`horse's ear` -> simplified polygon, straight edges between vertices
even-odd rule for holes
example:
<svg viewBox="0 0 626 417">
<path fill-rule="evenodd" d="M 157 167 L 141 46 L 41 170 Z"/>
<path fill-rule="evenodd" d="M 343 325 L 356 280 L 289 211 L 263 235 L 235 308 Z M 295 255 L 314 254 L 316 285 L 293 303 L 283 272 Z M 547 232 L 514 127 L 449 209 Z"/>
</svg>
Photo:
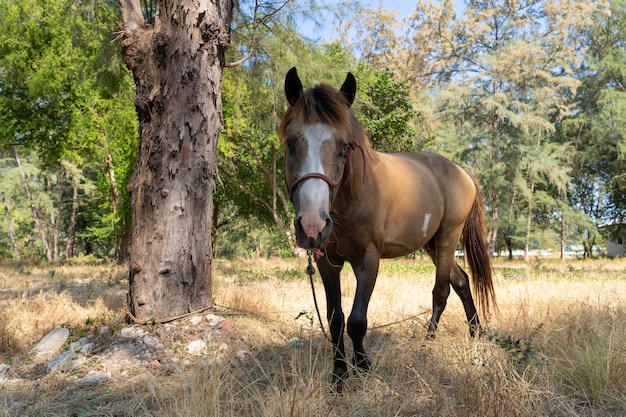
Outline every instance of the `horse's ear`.
<svg viewBox="0 0 626 417">
<path fill-rule="evenodd" d="M 356 82 L 355 78 L 352 73 L 348 72 L 346 78 L 346 79 L 340 89 L 340 91 L 344 96 L 347 102 L 348 106 L 351 106 L 354 100 L 356 92 Z"/>
<path fill-rule="evenodd" d="M 287 100 L 291 106 L 294 106 L 303 94 L 303 89 L 302 84 L 299 77 L 297 73 L 296 67 L 292 67 L 288 72 L 285 79 L 285 92 Z"/>
</svg>

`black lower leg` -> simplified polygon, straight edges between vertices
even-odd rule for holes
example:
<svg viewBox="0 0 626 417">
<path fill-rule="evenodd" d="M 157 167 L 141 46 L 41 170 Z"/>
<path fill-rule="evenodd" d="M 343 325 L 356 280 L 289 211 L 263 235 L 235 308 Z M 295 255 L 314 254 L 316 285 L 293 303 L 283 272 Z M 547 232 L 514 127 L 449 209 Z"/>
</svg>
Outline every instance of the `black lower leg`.
<svg viewBox="0 0 626 417">
<path fill-rule="evenodd" d="M 429 325 L 427 336 L 428 339 L 434 339 L 440 318 L 447 305 L 447 301 L 450 291 L 450 285 L 447 283 L 443 285 L 437 284 L 433 290 L 433 313 L 430 320 Z"/>
<path fill-rule="evenodd" d="M 338 312 L 334 311 L 329 319 L 330 329 L 334 352 L 333 353 L 334 360 L 332 378 L 333 389 L 340 391 L 341 390 L 341 386 L 348 375 L 347 363 L 345 358 L 344 335 L 344 316 L 342 312 Z"/>
<path fill-rule="evenodd" d="M 457 263 L 454 270 L 454 275 L 451 282 L 454 290 L 461 300 L 465 311 L 470 333 L 472 337 L 476 336 L 480 331 L 480 323 L 474 301 L 470 289 L 469 280 L 468 276 Z"/>
<path fill-rule="evenodd" d="M 347 331 L 353 343 L 354 353 L 353 365 L 360 371 L 365 372 L 369 372 L 371 369 L 371 363 L 367 356 L 363 345 L 363 341 L 367 331 L 367 319 L 363 317 L 357 319 L 353 312 L 348 321 L 348 326 Z"/>
</svg>

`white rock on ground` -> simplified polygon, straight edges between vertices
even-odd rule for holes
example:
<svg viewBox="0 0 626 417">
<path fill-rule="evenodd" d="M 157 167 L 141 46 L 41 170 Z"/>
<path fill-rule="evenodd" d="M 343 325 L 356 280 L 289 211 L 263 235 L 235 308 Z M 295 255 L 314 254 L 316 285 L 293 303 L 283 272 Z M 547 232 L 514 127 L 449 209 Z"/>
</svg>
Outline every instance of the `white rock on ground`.
<svg viewBox="0 0 626 417">
<path fill-rule="evenodd" d="M 154 349 L 160 349 L 164 347 L 164 345 L 160 342 L 158 338 L 150 335 L 146 335 L 143 339 L 143 343 L 147 346 Z"/>
<path fill-rule="evenodd" d="M 107 381 L 111 374 L 107 374 L 95 372 L 92 371 L 86 376 L 75 381 L 75 385 L 86 386 L 92 386 L 99 385 Z"/>
<path fill-rule="evenodd" d="M 149 333 L 144 330 L 139 328 L 129 326 L 124 328 L 120 330 L 119 335 L 120 337 L 131 338 L 141 338 L 147 335 Z"/>
<path fill-rule="evenodd" d="M 221 322 L 225 320 L 224 317 L 214 314 L 210 313 L 205 316 L 209 324 L 209 325 L 214 327 L 221 323 Z"/>
<path fill-rule="evenodd" d="M 70 350 L 74 351 L 78 351 L 84 346 L 90 343 L 89 340 L 89 338 L 85 337 L 82 338 L 70 344 Z"/>
<path fill-rule="evenodd" d="M 54 328 L 49 332 L 33 347 L 32 352 L 37 355 L 49 354 L 50 353 L 56 353 L 64 345 L 68 338 L 70 334 L 70 330 L 66 328 Z"/>
<path fill-rule="evenodd" d="M 47 371 L 50 372 L 53 370 L 63 372 L 70 372 L 82 365 L 85 361 L 85 357 L 77 354 L 71 350 L 67 350 L 53 358 L 49 361 L 47 367 Z"/>
<path fill-rule="evenodd" d="M 191 354 L 197 354 L 201 352 L 206 348 L 207 344 L 204 340 L 197 340 L 190 342 L 187 346 L 187 351 Z"/>
</svg>

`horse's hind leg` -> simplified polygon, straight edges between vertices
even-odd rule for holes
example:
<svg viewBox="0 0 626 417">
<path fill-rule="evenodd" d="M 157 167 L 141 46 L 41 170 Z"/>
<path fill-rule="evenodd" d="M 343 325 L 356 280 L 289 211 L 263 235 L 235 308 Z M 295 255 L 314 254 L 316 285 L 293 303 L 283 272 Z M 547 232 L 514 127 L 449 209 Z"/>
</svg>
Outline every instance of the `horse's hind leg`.
<svg viewBox="0 0 626 417">
<path fill-rule="evenodd" d="M 451 275 L 451 285 L 461 300 L 463 305 L 470 328 L 470 332 L 472 336 L 475 336 L 477 331 L 480 331 L 480 324 L 474 301 L 470 289 L 469 278 L 465 271 L 456 263 L 453 267 Z"/>
<path fill-rule="evenodd" d="M 428 332 L 426 336 L 429 339 L 435 339 L 435 332 L 439 324 L 439 320 L 448 303 L 448 297 L 450 294 L 450 274 L 444 271 L 445 268 L 438 259 L 437 252 L 434 239 L 424 245 L 424 249 L 437 268 L 435 275 L 435 286 L 433 289 L 433 313 L 428 324 Z"/>
<path fill-rule="evenodd" d="M 446 246 L 435 240 L 431 240 L 424 248 L 432 260 L 436 267 L 436 278 L 435 285 L 432 292 L 433 300 L 433 306 L 432 315 L 429 323 L 427 337 L 429 339 L 434 339 L 440 318 L 447 305 L 447 301 L 450 293 L 451 274 L 454 263 L 454 246 Z"/>
<path fill-rule="evenodd" d="M 430 340 L 435 337 L 435 333 L 437 329 L 440 318 L 447 305 L 447 300 L 450 293 L 449 272 L 442 271 L 441 265 L 437 265 L 437 270 L 435 286 L 434 286 L 432 294 L 433 298 L 433 309 L 431 318 L 429 324 L 427 336 Z"/>
</svg>

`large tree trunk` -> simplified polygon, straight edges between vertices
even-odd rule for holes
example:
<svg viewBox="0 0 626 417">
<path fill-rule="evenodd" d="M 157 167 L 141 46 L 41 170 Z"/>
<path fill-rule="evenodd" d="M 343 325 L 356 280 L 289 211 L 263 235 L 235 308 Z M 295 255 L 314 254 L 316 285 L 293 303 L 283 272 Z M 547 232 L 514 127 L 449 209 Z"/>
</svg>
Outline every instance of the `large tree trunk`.
<svg viewBox="0 0 626 417">
<path fill-rule="evenodd" d="M 216 170 L 216 145 L 222 125 L 221 112 L 221 87 L 224 53 L 229 41 L 233 5 L 232 0 L 193 1 L 189 0 L 158 1 L 154 27 L 144 23 L 139 0 L 120 0 L 124 22 L 123 33 L 123 55 L 134 76 L 136 91 L 135 104 L 139 119 L 140 149 L 129 187 L 132 212 L 132 230 L 129 245 L 129 313 L 138 321 L 158 320 L 212 307 L 211 276 L 212 254 L 211 229 Z"/>
</svg>

